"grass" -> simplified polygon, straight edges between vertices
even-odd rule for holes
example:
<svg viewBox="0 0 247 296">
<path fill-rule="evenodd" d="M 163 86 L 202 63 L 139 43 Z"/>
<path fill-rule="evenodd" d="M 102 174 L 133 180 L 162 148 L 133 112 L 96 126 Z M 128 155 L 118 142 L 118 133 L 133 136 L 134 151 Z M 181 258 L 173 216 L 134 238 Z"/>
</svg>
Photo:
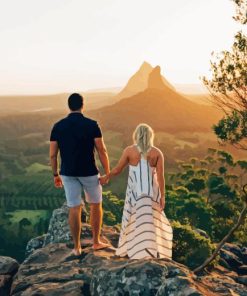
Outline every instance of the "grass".
<svg viewBox="0 0 247 296">
<path fill-rule="evenodd" d="M 13 212 L 8 212 L 6 213 L 12 217 L 10 219 L 12 223 L 17 223 L 24 218 L 26 218 L 33 224 L 34 224 L 39 221 L 40 217 L 41 218 L 45 219 L 50 217 L 50 211 L 44 210 L 17 210 Z"/>
<path fill-rule="evenodd" d="M 40 172 L 45 171 L 49 171 L 52 169 L 49 166 L 45 165 L 44 165 L 36 162 L 32 164 L 26 168 L 26 172 L 29 174 L 39 173 Z"/>
</svg>

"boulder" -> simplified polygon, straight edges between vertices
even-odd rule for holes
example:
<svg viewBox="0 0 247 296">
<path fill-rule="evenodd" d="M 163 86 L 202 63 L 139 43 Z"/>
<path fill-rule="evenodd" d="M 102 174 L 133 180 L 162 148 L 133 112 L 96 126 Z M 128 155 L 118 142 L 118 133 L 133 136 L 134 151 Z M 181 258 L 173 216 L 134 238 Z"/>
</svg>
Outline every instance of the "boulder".
<svg viewBox="0 0 247 296">
<path fill-rule="evenodd" d="M 68 242 L 70 242 L 72 239 L 70 232 L 68 221 L 69 209 L 65 203 L 62 207 L 54 210 L 49 224 L 48 231 L 45 237 L 44 241 L 43 246 L 45 246 L 51 243 Z M 88 214 L 87 213 L 85 207 L 83 207 L 81 220 L 83 221 L 81 222 L 86 222 Z"/>
<path fill-rule="evenodd" d="M 14 259 L 10 257 L 0 256 L 0 274 L 5 274 L 14 275 L 17 271 L 19 267 L 19 266 L 18 262 Z"/>
<path fill-rule="evenodd" d="M 197 290 L 190 278 L 182 276 L 178 276 L 174 278 L 168 278 L 161 286 L 158 290 L 157 294 L 155 295 L 160 296 L 166 295 L 187 296 L 201 296 L 205 295 L 203 294 Z"/>
<path fill-rule="evenodd" d="M 5 296 L 9 295 L 10 290 L 12 282 L 12 279 L 19 267 L 19 266 L 18 262 L 14 259 L 9 257 L 0 256 L 0 294 L 1 296 Z"/>
<path fill-rule="evenodd" d="M 225 243 L 223 247 L 223 249 L 228 251 L 234 254 L 242 261 L 243 257 L 243 256 L 242 252 L 241 247 L 238 246 L 238 245 L 231 243 Z"/>
<path fill-rule="evenodd" d="M 244 264 L 247 264 L 247 247 L 243 247 L 241 250 L 242 254 L 242 256 Z"/>
<path fill-rule="evenodd" d="M 236 255 L 230 251 L 229 251 L 225 249 L 221 249 L 220 251 L 220 255 L 227 263 L 233 270 L 235 270 L 240 267 L 243 263 L 241 259 Z"/>
<path fill-rule="evenodd" d="M 236 279 L 237 282 L 243 284 L 247 286 L 247 275 L 243 275 L 245 276 L 238 276 Z"/>
<path fill-rule="evenodd" d="M 239 267 L 238 268 L 237 270 L 238 274 L 243 275 L 247 275 L 247 265 L 242 265 Z"/>
<path fill-rule="evenodd" d="M 43 247 L 44 242 L 46 238 L 46 234 L 43 235 L 38 237 L 36 237 L 32 239 L 27 243 L 25 255 L 27 257 L 33 253 L 33 251 L 37 250 L 38 249 Z"/>
</svg>

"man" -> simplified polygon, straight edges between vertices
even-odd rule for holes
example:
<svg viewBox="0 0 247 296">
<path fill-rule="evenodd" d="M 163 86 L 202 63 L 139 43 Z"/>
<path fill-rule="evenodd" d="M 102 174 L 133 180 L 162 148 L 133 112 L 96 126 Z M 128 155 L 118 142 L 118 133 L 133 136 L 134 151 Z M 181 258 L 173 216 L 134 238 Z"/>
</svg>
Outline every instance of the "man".
<svg viewBox="0 0 247 296">
<path fill-rule="evenodd" d="M 54 185 L 58 188 L 64 186 L 67 203 L 69 210 L 69 224 L 74 244 L 73 255 L 80 255 L 82 250 L 80 241 L 81 227 L 81 213 L 83 202 L 81 197 L 82 189 L 84 189 L 86 200 L 90 205 L 90 222 L 92 227 L 93 247 L 96 250 L 110 246 L 100 241 L 100 236 L 102 221 L 102 189 L 99 178 L 99 172 L 96 166 L 94 153 L 96 148 L 102 165 L 106 174 L 110 173 L 109 161 L 107 151 L 103 139 L 101 130 L 96 121 L 87 118 L 82 114 L 83 106 L 83 98 L 80 94 L 74 93 L 68 98 L 68 104 L 70 111 L 69 115 L 56 123 L 52 129 L 50 139 L 50 160 L 54 178 Z M 58 152 L 60 152 L 61 160 L 61 166 L 59 174 L 58 172 Z"/>
</svg>

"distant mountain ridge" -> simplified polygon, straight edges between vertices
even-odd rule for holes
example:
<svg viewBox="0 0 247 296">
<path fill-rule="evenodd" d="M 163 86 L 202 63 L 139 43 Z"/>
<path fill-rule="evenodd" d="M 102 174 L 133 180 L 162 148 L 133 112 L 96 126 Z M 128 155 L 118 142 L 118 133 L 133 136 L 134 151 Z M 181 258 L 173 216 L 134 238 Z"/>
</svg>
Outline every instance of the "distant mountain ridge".
<svg viewBox="0 0 247 296">
<path fill-rule="evenodd" d="M 160 66 L 154 67 L 146 62 L 144 62 L 135 74 L 131 76 L 126 85 L 120 91 L 120 88 L 114 88 L 98 89 L 80 92 L 85 98 L 85 106 L 87 110 L 91 110 L 100 108 L 114 104 L 121 100 L 135 95 L 149 88 L 159 89 L 166 88 L 178 93 L 175 88 L 165 77 L 160 74 Z M 49 111 L 67 111 L 67 99 L 70 93 L 57 93 L 59 94 L 43 95 L 18 95 L 0 96 L 0 100 L 1 108 L 0 115 L 9 113 Z M 208 104 L 208 94 L 201 93 L 197 95 L 184 94 L 185 97 L 194 102 L 204 104 Z M 154 85 L 150 87 L 150 83 Z"/>
<path fill-rule="evenodd" d="M 149 74 L 147 80 L 147 88 L 129 97 L 122 99 L 114 104 L 106 107 L 100 108 L 89 113 L 89 115 L 98 119 L 105 129 L 111 129 L 125 133 L 132 131 L 137 124 L 141 122 L 145 122 L 151 125 L 156 130 L 169 132 L 186 131 L 200 131 L 202 132 L 211 130 L 212 124 L 217 122 L 221 118 L 222 114 L 220 111 L 210 106 L 198 104 L 191 101 L 164 82 L 163 78 L 160 72 L 161 70 L 159 66 L 156 66 Z"/>
</svg>

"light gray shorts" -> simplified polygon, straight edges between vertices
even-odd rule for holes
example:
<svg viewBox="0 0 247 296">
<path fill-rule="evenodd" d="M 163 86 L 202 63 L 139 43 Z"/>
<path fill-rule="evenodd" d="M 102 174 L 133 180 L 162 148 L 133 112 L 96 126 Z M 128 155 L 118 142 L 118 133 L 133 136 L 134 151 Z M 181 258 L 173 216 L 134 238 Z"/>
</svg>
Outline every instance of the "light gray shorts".
<svg viewBox="0 0 247 296">
<path fill-rule="evenodd" d="M 99 175 L 90 176 L 86 177 L 79 177 L 67 176 L 61 175 L 66 197 L 68 207 L 75 207 L 84 203 L 82 199 L 82 189 L 84 190 L 86 201 L 89 203 L 98 203 L 102 202 L 102 187 L 100 184 L 99 179 Z"/>
</svg>

